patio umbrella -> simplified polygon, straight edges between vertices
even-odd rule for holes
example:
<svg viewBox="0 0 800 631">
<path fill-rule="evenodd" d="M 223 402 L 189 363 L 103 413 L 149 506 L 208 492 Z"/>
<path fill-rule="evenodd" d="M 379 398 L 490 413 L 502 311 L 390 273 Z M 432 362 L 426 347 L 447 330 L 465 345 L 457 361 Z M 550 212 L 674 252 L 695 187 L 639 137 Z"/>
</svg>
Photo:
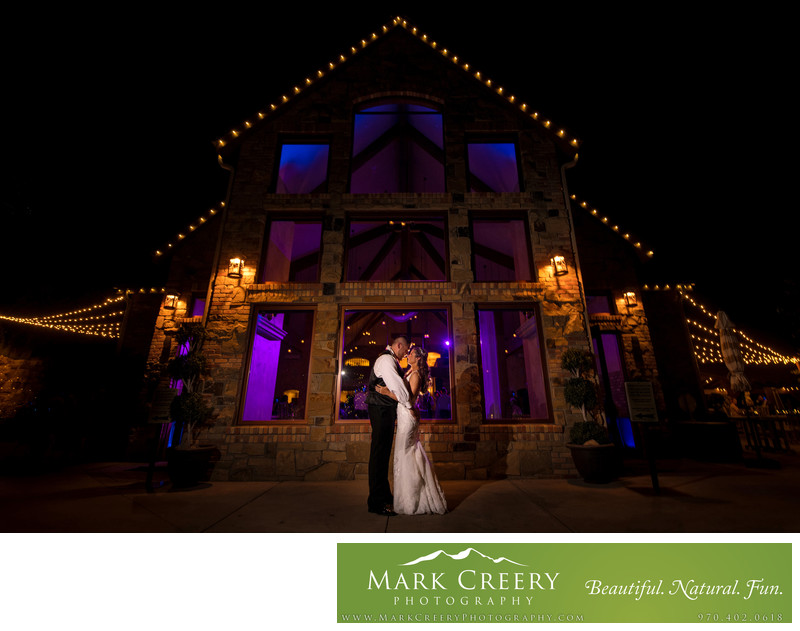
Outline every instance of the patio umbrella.
<svg viewBox="0 0 800 631">
<path fill-rule="evenodd" d="M 746 392 L 750 390 L 751 386 L 744 374 L 745 367 L 740 345 L 731 321 L 723 311 L 719 311 L 717 315 L 715 327 L 719 332 L 721 351 L 724 362 L 729 371 L 732 392 Z"/>
</svg>

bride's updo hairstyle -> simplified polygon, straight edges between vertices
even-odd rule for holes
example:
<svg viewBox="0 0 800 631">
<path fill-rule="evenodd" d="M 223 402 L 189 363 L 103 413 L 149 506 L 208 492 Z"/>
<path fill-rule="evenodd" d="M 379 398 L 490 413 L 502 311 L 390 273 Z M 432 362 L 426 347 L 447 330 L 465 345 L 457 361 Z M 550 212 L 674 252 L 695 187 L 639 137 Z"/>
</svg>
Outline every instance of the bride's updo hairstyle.
<svg viewBox="0 0 800 631">
<path fill-rule="evenodd" d="M 429 382 L 429 367 L 427 363 L 427 353 L 422 347 L 414 346 L 410 352 L 420 357 L 419 368 L 418 368 L 421 380 L 420 393 L 426 392 Z"/>
</svg>

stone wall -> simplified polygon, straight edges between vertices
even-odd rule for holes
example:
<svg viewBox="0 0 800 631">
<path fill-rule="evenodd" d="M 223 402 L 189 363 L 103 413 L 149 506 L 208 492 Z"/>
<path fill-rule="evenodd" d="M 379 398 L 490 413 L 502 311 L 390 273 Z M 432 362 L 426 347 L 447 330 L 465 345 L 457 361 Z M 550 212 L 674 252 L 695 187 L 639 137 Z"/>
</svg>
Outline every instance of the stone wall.
<svg viewBox="0 0 800 631">
<path fill-rule="evenodd" d="M 42 360 L 34 357 L 16 358 L 0 354 L 0 418 L 11 418 L 20 410 L 25 407 L 34 400 L 42 388 L 44 380 L 44 366 Z"/>
<path fill-rule="evenodd" d="M 450 310 L 454 344 L 452 373 L 453 423 L 423 424 L 423 437 L 442 478 L 483 478 L 502 475 L 533 477 L 568 476 L 574 473 L 564 438 L 565 429 L 581 415 L 564 403 L 561 355 L 567 348 L 586 348 L 586 330 L 576 274 L 553 276 L 549 253 L 569 250 L 569 223 L 557 200 L 532 200 L 529 194 L 465 194 L 454 204 L 452 195 L 371 196 L 293 196 L 289 201 L 271 198 L 259 212 L 243 212 L 225 227 L 224 237 L 237 244 L 253 236 L 252 224 L 275 212 L 286 212 L 287 201 L 312 213 L 324 209 L 321 283 L 255 283 L 256 265 L 246 265 L 243 279 L 229 278 L 223 255 L 210 306 L 205 349 L 213 372 L 203 387 L 219 416 L 202 440 L 220 445 L 222 456 L 214 475 L 219 479 L 348 479 L 366 475 L 370 434 L 369 424 L 335 421 L 342 311 L 343 306 L 442 305 Z M 475 308 L 477 304 L 535 305 L 540 317 L 552 416 L 547 423 L 486 425 L 483 417 Z M 245 365 L 251 337 L 251 315 L 265 304 L 287 306 L 310 305 L 315 311 L 310 386 L 305 419 L 301 424 L 239 425 Z M 346 213 L 377 209 L 405 213 L 413 200 L 415 211 L 446 214 L 449 236 L 450 282 L 342 282 Z M 511 283 L 471 282 L 471 242 L 468 229 L 470 210 L 526 208 L 537 280 Z M 152 353 L 159 352 L 159 340 L 184 321 L 186 305 L 180 304 L 177 310 L 160 313 Z M 568 259 L 569 268 L 574 270 L 574 260 Z"/>
</svg>

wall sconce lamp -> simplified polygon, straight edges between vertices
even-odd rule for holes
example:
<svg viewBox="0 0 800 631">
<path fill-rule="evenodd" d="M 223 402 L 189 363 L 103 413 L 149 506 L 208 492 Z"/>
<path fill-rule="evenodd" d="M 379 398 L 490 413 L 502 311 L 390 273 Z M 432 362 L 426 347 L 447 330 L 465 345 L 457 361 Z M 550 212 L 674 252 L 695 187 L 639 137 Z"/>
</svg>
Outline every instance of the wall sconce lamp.
<svg viewBox="0 0 800 631">
<path fill-rule="evenodd" d="M 566 275 L 568 272 L 566 261 L 564 256 L 560 255 L 556 255 L 551 258 L 551 264 L 553 268 L 554 275 L 557 276 Z"/>
<path fill-rule="evenodd" d="M 243 274 L 244 266 L 244 257 L 234 257 L 230 259 L 228 271 L 228 276 L 232 278 L 241 278 Z"/>
<path fill-rule="evenodd" d="M 180 297 L 175 293 L 171 292 L 166 294 L 164 302 L 164 309 L 174 310 L 177 306 L 178 301 Z"/>
<path fill-rule="evenodd" d="M 626 306 L 631 307 L 637 306 L 637 299 L 635 293 L 632 291 L 628 291 L 624 293 L 624 297 Z"/>
</svg>

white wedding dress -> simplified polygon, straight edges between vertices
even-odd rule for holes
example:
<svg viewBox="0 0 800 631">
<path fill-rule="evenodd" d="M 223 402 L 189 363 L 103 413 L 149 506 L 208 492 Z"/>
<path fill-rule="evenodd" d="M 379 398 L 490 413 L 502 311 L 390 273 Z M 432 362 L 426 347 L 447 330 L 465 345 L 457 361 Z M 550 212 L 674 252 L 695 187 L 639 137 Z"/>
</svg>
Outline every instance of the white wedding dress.
<svg viewBox="0 0 800 631">
<path fill-rule="evenodd" d="M 446 501 L 432 466 L 419 439 L 419 411 L 415 408 L 410 409 L 398 404 L 393 470 L 394 484 L 393 493 L 394 499 L 393 508 L 399 514 L 416 515 L 433 513 L 444 514 L 447 510 Z M 414 405 L 414 399 L 409 402 Z"/>
</svg>

